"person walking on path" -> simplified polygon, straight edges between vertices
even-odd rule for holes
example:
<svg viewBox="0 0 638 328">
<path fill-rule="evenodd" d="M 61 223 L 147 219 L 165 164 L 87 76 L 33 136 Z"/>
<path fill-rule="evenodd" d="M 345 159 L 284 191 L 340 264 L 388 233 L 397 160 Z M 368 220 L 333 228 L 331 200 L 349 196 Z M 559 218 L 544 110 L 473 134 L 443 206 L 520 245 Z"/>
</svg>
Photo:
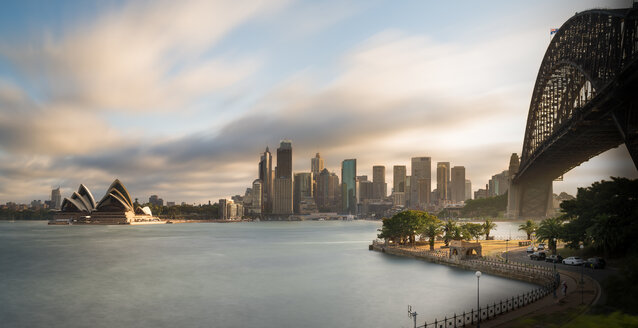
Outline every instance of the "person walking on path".
<svg viewBox="0 0 638 328">
<path fill-rule="evenodd" d="M 563 296 L 566 296 L 567 294 L 567 284 L 564 280 L 562 283 L 562 292 Z"/>
</svg>

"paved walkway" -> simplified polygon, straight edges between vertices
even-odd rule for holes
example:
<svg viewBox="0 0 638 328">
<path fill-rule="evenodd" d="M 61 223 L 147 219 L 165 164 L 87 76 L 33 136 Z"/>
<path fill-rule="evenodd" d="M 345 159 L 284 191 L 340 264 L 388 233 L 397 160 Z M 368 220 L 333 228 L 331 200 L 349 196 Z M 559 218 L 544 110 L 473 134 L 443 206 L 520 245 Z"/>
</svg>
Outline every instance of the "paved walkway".
<svg viewBox="0 0 638 328">
<path fill-rule="evenodd" d="M 561 280 L 566 282 L 568 287 L 567 295 L 563 297 L 560 287 L 557 293 L 557 299 L 551 294 L 538 301 L 516 310 L 498 316 L 482 323 L 480 327 L 510 327 L 519 319 L 524 316 L 527 317 L 543 314 L 550 314 L 559 312 L 563 313 L 571 311 L 579 311 L 583 312 L 595 303 L 601 292 L 599 284 L 594 280 L 588 276 L 584 276 L 584 283 L 581 294 L 580 281 L 580 274 L 562 270 L 558 270 L 561 275 Z"/>
</svg>

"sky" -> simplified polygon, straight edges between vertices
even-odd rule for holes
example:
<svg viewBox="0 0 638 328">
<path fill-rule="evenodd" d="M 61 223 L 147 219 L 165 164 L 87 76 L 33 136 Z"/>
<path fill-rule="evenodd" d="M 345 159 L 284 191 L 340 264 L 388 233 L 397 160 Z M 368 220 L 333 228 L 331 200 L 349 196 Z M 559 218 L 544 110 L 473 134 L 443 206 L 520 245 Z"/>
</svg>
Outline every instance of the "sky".
<svg viewBox="0 0 638 328">
<path fill-rule="evenodd" d="M 51 189 L 60 185 L 63 197 L 68 196 L 83 182 L 100 199 L 114 178 L 120 178 L 133 197 L 145 201 L 153 193 L 170 202 L 205 203 L 245 192 L 257 175 L 258 158 L 268 145 L 274 154 L 281 139 L 292 139 L 294 172 L 310 171 L 310 158 L 320 152 L 328 168 L 340 175 L 341 160 L 356 157 L 358 174 L 372 176 L 372 165 L 386 165 L 386 182 L 392 187 L 392 165 L 406 165 L 410 171 L 410 157 L 431 156 L 434 175 L 437 161 L 463 166 L 475 190 L 485 185 L 491 176 L 507 169 L 511 153 L 520 154 L 533 85 L 550 37 L 549 29 L 558 27 L 578 11 L 594 8 L 630 7 L 632 1 L 347 1 L 241 0 L 219 1 L 4 1 L 0 17 L 0 200 L 27 203 L 34 199 L 49 200 Z M 610 176 L 638 177 L 625 146 L 619 146 L 566 173 L 562 182 L 554 182 L 554 191 L 575 194 L 577 189 Z"/>
</svg>

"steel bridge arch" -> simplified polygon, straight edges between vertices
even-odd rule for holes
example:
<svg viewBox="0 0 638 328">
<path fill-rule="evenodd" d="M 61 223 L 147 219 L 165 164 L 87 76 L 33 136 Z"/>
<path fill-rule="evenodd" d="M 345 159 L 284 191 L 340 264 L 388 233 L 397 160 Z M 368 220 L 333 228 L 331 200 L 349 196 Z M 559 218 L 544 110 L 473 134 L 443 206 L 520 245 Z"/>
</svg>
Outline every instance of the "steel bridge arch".
<svg viewBox="0 0 638 328">
<path fill-rule="evenodd" d="M 581 163 L 609 149 L 625 143 L 634 162 L 638 166 L 638 4 L 632 8 L 608 10 L 597 9 L 578 13 L 563 24 L 551 41 L 541 63 L 531 97 L 520 162 L 514 153 L 510 161 L 508 216 L 535 218 L 552 215 L 552 181 Z"/>
<path fill-rule="evenodd" d="M 569 126 L 569 120 L 589 109 L 587 103 L 576 106 L 572 103 L 560 103 L 566 99 L 571 99 L 575 96 L 567 93 L 579 90 L 578 83 L 590 82 L 593 92 L 588 102 L 594 99 L 597 92 L 609 88 L 626 68 L 634 66 L 637 56 L 638 42 L 636 38 L 637 32 L 636 8 L 607 10 L 596 9 L 578 13 L 563 24 L 551 41 L 541 63 L 533 91 L 528 116 L 520 166 L 519 175 L 524 172 L 552 141 L 553 137 Z M 549 120 L 543 121 L 538 118 L 557 115 L 561 111 L 570 113 L 559 122 Z M 581 77 L 555 74 L 565 67 L 571 67 L 576 72 L 580 73 Z M 560 86 L 560 90 L 550 84 L 554 81 Z M 564 169 L 568 172 L 574 166 Z M 539 136 L 539 130 L 543 132 Z"/>
</svg>

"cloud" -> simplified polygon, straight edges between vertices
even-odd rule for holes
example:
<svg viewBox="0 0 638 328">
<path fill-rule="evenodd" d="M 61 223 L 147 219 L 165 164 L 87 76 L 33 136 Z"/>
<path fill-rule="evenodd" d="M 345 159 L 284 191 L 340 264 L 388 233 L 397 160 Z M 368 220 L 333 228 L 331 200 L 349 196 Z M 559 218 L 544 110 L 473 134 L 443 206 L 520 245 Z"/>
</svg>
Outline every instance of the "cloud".
<svg viewBox="0 0 638 328">
<path fill-rule="evenodd" d="M 317 151 L 322 151 L 333 170 L 339 171 L 338 165 L 343 158 L 358 158 L 360 172 L 366 173 L 375 164 L 386 164 L 389 172 L 393 164 L 408 164 L 411 156 L 431 156 L 434 161 L 452 161 L 454 165 L 465 165 L 469 176 L 486 181 L 495 172 L 494 167 L 506 167 L 510 153 L 518 150 L 520 140 L 501 141 L 523 125 L 527 109 L 522 107 L 513 112 L 507 99 L 527 86 L 511 86 L 497 79 L 483 82 L 501 87 L 500 93 L 489 90 L 461 90 L 453 88 L 455 77 L 446 75 L 441 72 L 463 70 L 459 65 L 473 66 L 476 59 L 492 57 L 488 47 L 462 49 L 454 45 L 438 44 L 426 38 L 392 32 L 384 32 L 367 40 L 344 55 L 338 76 L 323 85 L 315 79 L 311 70 L 301 73 L 281 83 L 243 115 L 214 132 L 199 131 L 184 137 L 150 143 L 139 142 L 113 151 L 68 157 L 58 165 L 96 168 L 106 172 L 126 172 L 136 186 L 148 186 L 148 190 L 157 190 L 168 181 L 173 185 L 183 185 L 186 189 L 190 182 L 209 190 L 214 199 L 230 194 L 243 192 L 243 186 L 248 186 L 256 176 L 256 162 L 267 144 L 274 150 L 281 138 L 292 138 L 295 157 L 295 171 L 309 170 L 309 158 Z M 448 61 L 440 59 L 459 51 L 469 57 L 456 56 Z M 232 176 L 231 181 L 221 180 L 221 176 Z M 439 73 L 425 74 L 436 67 Z"/>
<path fill-rule="evenodd" d="M 252 78 L 265 63 L 257 56 L 215 52 L 217 44 L 249 19 L 265 15 L 264 11 L 273 10 L 270 3 L 190 1 L 131 3 L 57 37 L 10 47 L 0 45 L 0 54 L 14 63 L 33 87 L 23 88 L 12 82 L 0 80 L 0 199 L 26 199 L 34 194 L 49 195 L 48 187 L 62 185 L 65 195 L 86 182 L 98 198 L 114 178 L 120 178 L 135 197 L 145 200 L 152 193 L 170 201 L 205 202 L 242 193 L 257 176 L 258 157 L 267 145 L 275 154 L 279 139 L 293 139 L 294 171 L 308 171 L 313 153 L 322 152 L 330 169 L 340 173 L 339 165 L 344 158 L 357 158 L 359 174 L 371 174 L 372 165 L 384 164 L 390 185 L 392 165 L 410 165 L 411 156 L 431 156 L 433 164 L 441 160 L 466 167 L 466 174 L 477 190 L 493 175 L 507 168 L 511 152 L 520 152 L 532 87 L 544 49 L 547 35 L 525 30 L 490 40 L 440 41 L 426 35 L 390 29 L 375 33 L 343 53 L 333 67 L 306 67 L 269 87 L 254 101 L 236 101 L 239 112 L 210 105 L 206 109 L 218 114 L 208 128 L 177 135 L 148 134 L 146 119 L 127 131 L 107 119 L 110 112 L 136 111 L 138 117 L 158 115 L 158 111 L 184 113 L 211 96 L 244 98 L 243 92 L 227 90 Z M 327 26 L 309 20 L 302 33 L 316 33 Z M 332 16 L 333 23 L 352 13 L 347 5 L 343 13 Z M 612 161 L 621 162 L 628 156 L 613 156 Z M 172 125 L 171 120 L 158 120 L 159 124 Z M 315 6 L 302 4 L 310 14 Z M 335 74 L 326 79 L 326 70 Z"/>
<path fill-rule="evenodd" d="M 204 56 L 232 30 L 251 17 L 280 6 L 282 2 L 240 1 L 194 1 L 170 1 L 133 2 L 83 25 L 83 28 L 71 27 L 59 38 L 45 36 L 41 41 L 0 47 L 0 55 L 5 56 L 52 102 L 72 102 L 91 110 L 151 111 L 164 110 L 180 110 L 200 97 L 237 83 L 254 73 L 260 64 L 258 59 L 233 55 Z"/>
</svg>

